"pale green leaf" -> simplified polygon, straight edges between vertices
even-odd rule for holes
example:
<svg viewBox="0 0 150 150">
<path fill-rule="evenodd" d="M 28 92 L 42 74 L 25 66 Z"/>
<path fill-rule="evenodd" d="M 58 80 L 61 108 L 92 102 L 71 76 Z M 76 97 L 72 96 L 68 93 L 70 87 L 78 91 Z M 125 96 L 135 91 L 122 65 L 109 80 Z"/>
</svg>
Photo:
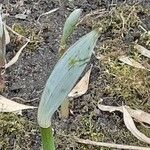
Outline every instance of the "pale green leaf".
<svg viewBox="0 0 150 150">
<path fill-rule="evenodd" d="M 53 114 L 58 108 L 66 98 L 69 93 L 74 86 L 83 71 L 90 59 L 95 45 L 97 40 L 99 36 L 99 31 L 97 30 L 93 30 L 93 31 L 87 34 L 81 38 L 65 52 L 56 65 L 47 82 L 43 93 L 41 99 L 39 106 L 38 113 L 38 122 L 41 127 L 46 128 L 50 126 L 51 124 L 51 118 Z"/>
</svg>

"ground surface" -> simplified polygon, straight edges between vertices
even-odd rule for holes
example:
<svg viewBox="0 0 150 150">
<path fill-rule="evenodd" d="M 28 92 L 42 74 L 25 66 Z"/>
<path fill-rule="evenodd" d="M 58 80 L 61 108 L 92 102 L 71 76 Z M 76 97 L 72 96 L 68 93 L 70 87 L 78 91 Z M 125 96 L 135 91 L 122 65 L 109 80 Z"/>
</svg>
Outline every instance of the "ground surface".
<svg viewBox="0 0 150 150">
<path fill-rule="evenodd" d="M 147 31 L 150 30 L 150 19 L 149 12 L 150 2 L 146 0 L 142 2 L 118 1 L 82 0 L 78 1 L 44 0 L 39 1 L 33 0 L 32 1 L 24 0 L 23 6 L 19 1 L 12 0 L 8 1 L 0 1 L 3 5 L 4 13 L 8 13 L 7 24 L 17 32 L 27 37 L 31 37 L 34 42 L 30 44 L 25 48 L 16 64 L 9 68 L 5 74 L 6 84 L 6 88 L 2 94 L 8 98 L 19 97 L 25 100 L 20 100 L 16 98 L 16 101 L 25 104 L 37 106 L 45 83 L 58 59 L 59 42 L 61 37 L 63 25 L 66 17 L 76 8 L 83 8 L 83 16 L 95 10 L 101 10 L 104 14 L 95 19 L 95 15 L 84 20 L 79 26 L 77 30 L 69 40 L 69 44 L 73 43 L 80 37 L 96 26 L 102 26 L 104 31 L 98 42 L 96 49 L 96 56 L 104 58 L 100 61 L 94 55 L 90 61 L 93 65 L 89 88 L 86 94 L 78 98 L 71 101 L 70 108 L 73 112 L 67 120 L 61 120 L 58 116 L 57 111 L 53 119 L 53 126 L 55 130 L 56 144 L 58 150 L 82 150 L 95 149 L 100 150 L 107 149 L 78 144 L 72 139 L 65 136 L 71 136 L 75 135 L 80 138 L 89 139 L 96 141 L 100 141 L 147 146 L 134 138 L 124 125 L 121 113 L 109 113 L 100 111 L 97 106 L 98 100 L 103 99 L 103 104 L 119 106 L 124 103 L 134 108 L 140 108 L 150 113 L 150 81 L 148 80 L 150 75 L 148 71 L 138 70 L 129 66 L 120 65 L 116 58 L 121 54 L 127 54 L 139 60 L 133 49 L 133 45 L 135 41 L 150 49 L 150 38 L 141 31 L 139 24 L 143 26 Z M 23 116 L 19 116 L 12 114 L 0 114 L 0 149 L 5 150 L 40 150 L 41 147 L 40 142 L 39 131 L 36 120 L 36 111 L 32 110 L 23 111 Z M 12 58 L 20 47 L 24 42 L 18 40 L 15 36 L 11 34 L 11 41 L 7 48 L 7 59 Z M 59 10 L 52 14 L 40 18 L 40 23 L 37 22 L 39 15 L 59 6 Z M 125 23 L 124 30 L 122 27 L 122 21 L 118 15 L 122 12 L 126 20 L 127 16 L 129 21 Z M 23 14 L 24 12 L 29 16 L 24 20 L 15 18 L 15 14 Z M 150 136 L 150 129 L 144 129 L 139 125 L 139 129 Z M 141 61 L 149 67 L 149 59 L 142 59 Z M 142 84 L 138 84 L 141 80 Z M 131 17 L 128 16 L 131 12 Z M 113 21 L 110 23 L 110 18 Z"/>
</svg>

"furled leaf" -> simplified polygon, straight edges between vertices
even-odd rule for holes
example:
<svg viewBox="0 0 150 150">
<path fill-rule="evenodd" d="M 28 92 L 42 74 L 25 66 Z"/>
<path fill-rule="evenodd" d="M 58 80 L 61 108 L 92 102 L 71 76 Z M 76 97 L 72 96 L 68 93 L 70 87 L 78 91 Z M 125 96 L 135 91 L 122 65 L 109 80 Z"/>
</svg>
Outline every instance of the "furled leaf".
<svg viewBox="0 0 150 150">
<path fill-rule="evenodd" d="M 53 114 L 58 108 L 66 98 L 80 76 L 90 59 L 93 50 L 97 40 L 99 36 L 99 31 L 97 30 L 93 30 L 93 31 L 87 34 L 81 38 L 66 51 L 60 59 L 56 65 L 49 78 L 47 82 L 43 93 L 41 99 L 39 106 L 38 113 L 38 122 L 41 127 L 46 128 L 50 126 L 51 124 L 51 118 Z"/>
<path fill-rule="evenodd" d="M 75 9 L 69 16 L 66 21 L 64 25 L 63 31 L 63 35 L 62 35 L 60 47 L 61 47 L 59 51 L 61 54 L 61 50 L 62 52 L 65 48 L 67 38 L 70 36 L 75 28 L 80 16 L 82 12 L 82 9 Z"/>
<path fill-rule="evenodd" d="M 150 144 L 150 138 L 145 135 L 138 130 L 135 125 L 134 122 L 129 113 L 125 107 L 123 107 L 123 116 L 124 122 L 127 128 L 135 137 L 141 141 L 145 142 L 146 143 Z"/>
<path fill-rule="evenodd" d="M 75 97 L 76 98 L 81 96 L 86 93 L 88 89 L 89 81 L 90 76 L 92 67 L 85 73 L 85 74 L 77 84 L 72 90 L 69 94 L 68 97 Z"/>
<path fill-rule="evenodd" d="M 142 55 L 147 57 L 150 58 L 150 50 L 149 50 L 144 47 L 140 45 L 136 44 L 134 48 L 138 50 Z"/>
<path fill-rule="evenodd" d="M 120 59 L 119 60 L 124 63 L 136 68 L 143 69 L 147 69 L 145 67 L 138 62 L 133 59 L 126 56 L 122 56 L 118 58 Z"/>
<path fill-rule="evenodd" d="M 128 106 L 125 106 L 128 112 L 131 116 L 132 117 L 135 119 L 136 119 L 136 121 L 145 123 L 150 124 L 150 114 L 141 110 L 137 109 L 136 110 L 132 109 Z M 123 106 L 110 106 L 106 105 L 98 104 L 98 108 L 103 111 L 108 111 L 110 112 L 119 111 L 123 113 Z"/>
<path fill-rule="evenodd" d="M 31 109 L 36 108 L 36 107 L 25 105 L 18 103 L 8 99 L 7 98 L 2 96 L 1 94 L 0 96 L 0 112 L 14 112 L 19 111 L 25 109 Z"/>
</svg>

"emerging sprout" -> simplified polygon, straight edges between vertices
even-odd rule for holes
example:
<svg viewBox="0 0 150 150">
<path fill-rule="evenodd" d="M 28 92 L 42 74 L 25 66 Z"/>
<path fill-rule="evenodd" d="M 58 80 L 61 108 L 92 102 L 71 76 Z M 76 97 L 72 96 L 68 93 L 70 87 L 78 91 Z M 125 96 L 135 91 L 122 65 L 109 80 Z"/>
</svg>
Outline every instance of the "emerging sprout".
<svg viewBox="0 0 150 150">
<path fill-rule="evenodd" d="M 53 114 L 58 108 L 65 99 L 73 87 L 83 71 L 86 65 L 90 59 L 93 49 L 98 38 L 99 34 L 98 30 L 93 30 L 93 31 L 84 36 L 68 49 L 60 59 L 56 65 L 46 84 L 41 100 L 38 111 L 38 122 L 41 127 L 46 128 L 50 127 L 51 123 L 51 118 Z"/>
<path fill-rule="evenodd" d="M 38 113 L 38 123 L 41 128 L 42 141 L 43 145 L 43 150 L 55 150 L 54 140 L 53 137 L 51 125 L 51 119 L 54 113 L 63 102 L 66 98 L 71 90 L 74 86 L 87 64 L 91 57 L 94 47 L 99 36 L 99 31 L 97 30 L 93 30 L 93 31 L 84 36 L 80 39 L 65 52 L 56 65 L 47 82 L 43 92 L 39 106 Z"/>
<path fill-rule="evenodd" d="M 66 48 L 66 44 L 67 38 L 71 35 L 75 28 L 80 16 L 81 16 L 82 12 L 82 9 L 75 9 L 69 16 L 66 21 L 64 25 L 62 39 L 61 37 L 61 42 L 59 52 L 61 55 L 65 52 Z"/>
<path fill-rule="evenodd" d="M 62 56 L 66 50 L 67 44 L 66 45 L 68 37 L 72 34 L 76 26 L 81 15 L 82 11 L 81 9 L 75 9 L 69 16 L 66 20 L 65 25 L 64 23 L 63 34 L 61 40 L 59 51 L 59 55 Z M 62 104 L 60 108 L 59 116 L 62 118 L 68 118 L 69 114 L 69 101 L 67 98 Z"/>
</svg>

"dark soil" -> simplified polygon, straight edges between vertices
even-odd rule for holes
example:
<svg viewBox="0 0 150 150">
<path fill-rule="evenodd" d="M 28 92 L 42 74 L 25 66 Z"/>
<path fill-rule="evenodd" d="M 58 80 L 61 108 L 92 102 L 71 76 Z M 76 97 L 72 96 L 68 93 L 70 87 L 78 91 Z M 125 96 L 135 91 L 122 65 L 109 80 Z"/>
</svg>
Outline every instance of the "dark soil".
<svg viewBox="0 0 150 150">
<path fill-rule="evenodd" d="M 20 6 L 19 1 L 9 0 L 9 4 L 7 0 L 2 1 L 4 13 L 10 14 L 7 18 L 7 25 L 13 28 L 25 36 L 33 38 L 35 42 L 28 45 L 23 51 L 18 61 L 6 71 L 5 76 L 6 84 L 6 88 L 2 94 L 8 98 L 19 97 L 25 100 L 24 101 L 16 98 L 16 101 L 25 104 L 38 106 L 43 89 L 47 79 L 52 71 L 54 66 L 58 60 L 58 56 L 59 42 L 62 34 L 62 30 L 66 17 L 76 8 L 83 8 L 83 15 L 98 9 L 103 9 L 108 11 L 123 3 L 127 3 L 131 5 L 131 2 L 122 0 L 118 1 L 96 0 L 79 0 L 75 1 L 47 0 L 40 0 L 42 1 L 35 0 L 27 1 L 29 0 L 24 0 L 24 4 Z M 104 148 L 81 145 L 83 144 L 77 144 L 73 139 L 66 137 L 75 135 L 80 138 L 89 139 L 96 141 L 112 142 L 126 144 L 147 146 L 140 142 L 129 133 L 124 124 L 121 113 L 111 113 L 103 112 L 98 109 L 97 104 L 100 99 L 103 99 L 105 104 L 118 106 L 122 104 L 123 98 L 115 95 L 110 95 L 106 92 L 104 92 L 106 87 L 110 82 L 105 72 L 105 68 L 94 55 L 90 61 L 93 65 L 89 88 L 86 94 L 71 101 L 70 108 L 73 112 L 67 120 L 60 119 L 57 111 L 53 119 L 53 125 L 55 132 L 57 150 L 82 150 L 95 149 L 99 150 Z M 2 118 L 8 125 L 4 124 L 0 127 L 9 128 L 9 130 L 5 129 L 2 130 L 3 141 L 0 141 L 0 149 L 5 150 L 41 150 L 41 145 L 39 131 L 36 118 L 36 111 L 32 110 L 23 111 L 23 116 L 18 116 L 11 114 L 9 117 L 6 113 Z M 8 61 L 15 55 L 17 51 L 24 43 L 22 40 L 18 41 L 17 37 L 11 34 L 11 41 L 9 45 L 7 45 L 7 52 L 6 57 Z M 92 29 L 92 26 L 87 26 L 86 24 L 82 24 L 69 40 L 69 44 L 73 43 L 80 37 Z M 59 10 L 49 15 L 40 17 L 40 25 L 37 21 L 39 15 L 59 6 Z M 100 37 L 98 44 L 105 39 L 114 37 L 109 31 Z M 15 14 L 22 14 L 24 13 L 28 13 L 25 20 L 15 18 Z M 150 0 L 145 0 L 138 4 L 145 7 L 150 7 Z M 149 21 L 143 17 L 143 22 L 147 25 L 145 28 L 150 31 L 150 26 Z M 129 36 L 126 41 L 130 40 Z M 14 121 L 14 124 L 10 123 Z M 10 130 L 11 127 L 14 130 Z"/>
</svg>

